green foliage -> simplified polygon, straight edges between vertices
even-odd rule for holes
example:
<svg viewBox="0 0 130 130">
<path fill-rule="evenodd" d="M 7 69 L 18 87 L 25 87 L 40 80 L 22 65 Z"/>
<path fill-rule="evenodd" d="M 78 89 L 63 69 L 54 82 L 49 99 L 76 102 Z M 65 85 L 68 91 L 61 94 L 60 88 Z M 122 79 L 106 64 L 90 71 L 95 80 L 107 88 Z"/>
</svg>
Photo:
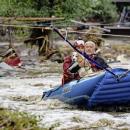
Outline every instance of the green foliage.
<svg viewBox="0 0 130 130">
<path fill-rule="evenodd" d="M 70 19 L 71 17 L 74 18 L 82 19 L 87 18 L 92 18 L 99 19 L 101 21 L 113 21 L 117 18 L 117 14 L 115 4 L 114 6 L 111 2 L 111 0 L 82 0 L 78 1 L 80 0 L 75 0 L 75 3 L 74 0 L 67 0 L 64 4 L 62 8 L 63 9 L 63 13 L 64 15 L 69 17 Z"/>
<path fill-rule="evenodd" d="M 37 117 L 31 116 L 27 115 L 29 114 L 18 112 L 13 112 L 8 110 L 0 109 L 0 126 L 1 130 L 26 130 L 24 129 L 33 130 L 45 130 L 43 129 L 38 127 L 38 123 L 36 122 L 38 122 L 36 118 Z"/>
<path fill-rule="evenodd" d="M 79 19 L 89 17 L 98 18 L 102 20 L 102 21 L 113 20 L 117 17 L 116 8 L 111 2 L 111 0 L 63 0 L 65 1 L 59 0 L 18 0 L 0 0 L 0 16 L 23 16 L 42 17 L 47 16 L 45 17 L 54 16 L 63 16 L 67 19 L 74 18 Z"/>
<path fill-rule="evenodd" d="M 106 22 L 111 21 L 112 21 L 118 18 L 116 17 L 118 16 L 116 10 L 116 6 L 111 3 L 111 0 L 93 0 L 91 5 L 92 11 L 90 15 L 97 16 L 99 17 L 97 18 L 99 18 L 103 21 L 108 21 Z"/>
</svg>

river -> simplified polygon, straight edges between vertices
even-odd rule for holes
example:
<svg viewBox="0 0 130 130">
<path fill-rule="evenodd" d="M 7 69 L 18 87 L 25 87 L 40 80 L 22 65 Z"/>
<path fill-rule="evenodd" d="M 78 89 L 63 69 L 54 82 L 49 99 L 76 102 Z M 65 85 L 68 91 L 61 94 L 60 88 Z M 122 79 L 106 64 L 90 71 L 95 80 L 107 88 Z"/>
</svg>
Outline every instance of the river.
<svg viewBox="0 0 130 130">
<path fill-rule="evenodd" d="M 62 64 L 60 64 L 53 62 L 47 61 L 43 63 L 40 63 L 33 60 L 30 60 L 27 65 L 23 67 L 25 68 L 14 68 L 10 70 L 4 69 L 1 68 L 0 89 L 0 107 L 8 108 L 8 109 L 20 111 L 29 113 L 29 114 L 37 116 L 39 120 L 39 125 L 48 130 L 103 130 L 129 130 L 130 128 L 130 113 L 102 112 L 84 110 L 80 110 L 75 107 L 61 102 L 57 100 L 49 100 L 45 101 L 41 100 L 42 95 L 43 91 L 44 91 L 48 90 L 61 83 L 62 71 Z"/>
</svg>

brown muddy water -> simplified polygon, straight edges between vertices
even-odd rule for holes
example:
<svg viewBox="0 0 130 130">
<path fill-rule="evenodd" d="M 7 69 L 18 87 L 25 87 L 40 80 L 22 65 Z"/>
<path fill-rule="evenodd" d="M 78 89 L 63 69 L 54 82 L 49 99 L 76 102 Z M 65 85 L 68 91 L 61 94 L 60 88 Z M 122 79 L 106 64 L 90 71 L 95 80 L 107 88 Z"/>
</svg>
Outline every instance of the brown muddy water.
<svg viewBox="0 0 130 130">
<path fill-rule="evenodd" d="M 57 64 L 59 63 L 47 61 L 43 63 L 38 62 L 34 55 L 37 54 L 33 52 L 29 57 L 26 49 L 22 54 L 21 53 L 22 59 L 25 64 L 24 68 L 20 69 L 21 68 L 14 68 L 10 69 L 5 68 L 1 68 L 0 87 L 0 107 L 7 108 L 13 110 L 23 111 L 33 115 L 37 116 L 39 120 L 39 125 L 48 130 L 104 130 L 130 130 L 130 113 L 119 113 L 113 112 L 115 113 L 102 112 L 82 110 L 80 110 L 75 107 L 61 102 L 57 100 L 49 100 L 45 101 L 41 100 L 42 95 L 43 91 L 44 91 L 48 90 L 61 83 L 62 71 L 62 64 Z M 129 68 L 130 66 L 129 67 L 130 62 L 123 64 L 126 65 L 124 66 Z M 117 65 L 113 63 L 113 66 L 117 67 Z"/>
</svg>

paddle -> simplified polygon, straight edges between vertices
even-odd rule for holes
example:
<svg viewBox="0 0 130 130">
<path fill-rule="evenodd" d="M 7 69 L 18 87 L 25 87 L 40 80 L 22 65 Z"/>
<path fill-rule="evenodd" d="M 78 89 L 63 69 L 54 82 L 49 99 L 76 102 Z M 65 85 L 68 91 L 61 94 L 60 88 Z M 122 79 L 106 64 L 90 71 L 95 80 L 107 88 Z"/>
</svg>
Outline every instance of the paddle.
<svg viewBox="0 0 130 130">
<path fill-rule="evenodd" d="M 90 61 L 92 63 L 93 63 L 100 68 L 105 70 L 111 74 L 119 81 L 120 80 L 122 76 L 121 75 L 117 75 L 107 68 L 104 67 L 100 64 L 96 62 L 96 61 L 89 57 L 90 56 L 86 53 L 85 52 L 83 53 L 75 47 L 73 46 L 71 42 L 66 39 L 59 31 L 57 28 L 53 28 L 54 31 L 61 36 L 61 38 L 67 42 L 72 48 L 80 54 L 86 59 Z M 124 78 L 124 73 L 123 76 Z"/>
</svg>

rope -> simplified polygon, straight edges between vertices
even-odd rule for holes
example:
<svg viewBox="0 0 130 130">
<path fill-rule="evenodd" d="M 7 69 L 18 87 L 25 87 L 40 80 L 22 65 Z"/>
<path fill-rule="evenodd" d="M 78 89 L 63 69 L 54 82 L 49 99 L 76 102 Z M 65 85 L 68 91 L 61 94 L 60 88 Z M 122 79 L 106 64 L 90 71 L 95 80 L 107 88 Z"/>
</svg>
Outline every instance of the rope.
<svg viewBox="0 0 130 130">
<path fill-rule="evenodd" d="M 68 32 L 67 33 L 67 29 L 66 27 L 66 31 L 65 34 L 66 32 L 65 38 L 65 42 L 67 40 Z"/>
<path fill-rule="evenodd" d="M 44 28 L 49 30 L 52 29 L 48 26 L 35 26 L 37 27 L 33 26 L 23 25 L 9 24 L 0 24 L 0 26 L 5 27 L 11 27 L 24 28 L 29 28 L 34 29 L 32 28 L 36 29 L 34 28 L 39 29 L 43 29 L 41 28 L 45 29 Z"/>
<path fill-rule="evenodd" d="M 111 23 L 107 24 L 103 23 L 92 23 L 90 22 L 86 23 L 73 20 L 70 20 L 71 22 L 82 25 L 89 26 L 111 26 L 116 25 L 121 26 L 119 25 L 124 25 L 124 23 Z M 128 22 L 125 23 L 126 25 L 130 23 Z"/>
<path fill-rule="evenodd" d="M 23 25 L 9 24 L 0 24 L 0 26 L 5 27 L 10 27 L 23 28 L 37 29 L 42 29 L 51 30 L 52 29 L 51 26 L 38 26 L 34 27 L 34 26 Z M 67 29 L 67 33 L 71 33 L 84 34 L 92 34 L 106 36 L 119 37 L 130 38 L 130 36 L 128 35 L 121 35 L 109 34 L 95 33 L 84 32 L 74 31 L 68 31 Z M 105 31 L 109 32 L 109 29 L 105 29 L 106 30 Z M 95 28 L 99 28 L 101 27 L 97 27 Z M 103 28 L 100 29 L 102 29 L 105 30 Z"/>
<path fill-rule="evenodd" d="M 92 34 L 99 35 L 106 36 L 119 37 L 130 38 L 130 35 L 119 35 L 111 34 L 107 34 L 95 33 L 84 32 L 74 31 L 68 31 L 68 33 L 72 33 L 81 34 Z"/>
</svg>

